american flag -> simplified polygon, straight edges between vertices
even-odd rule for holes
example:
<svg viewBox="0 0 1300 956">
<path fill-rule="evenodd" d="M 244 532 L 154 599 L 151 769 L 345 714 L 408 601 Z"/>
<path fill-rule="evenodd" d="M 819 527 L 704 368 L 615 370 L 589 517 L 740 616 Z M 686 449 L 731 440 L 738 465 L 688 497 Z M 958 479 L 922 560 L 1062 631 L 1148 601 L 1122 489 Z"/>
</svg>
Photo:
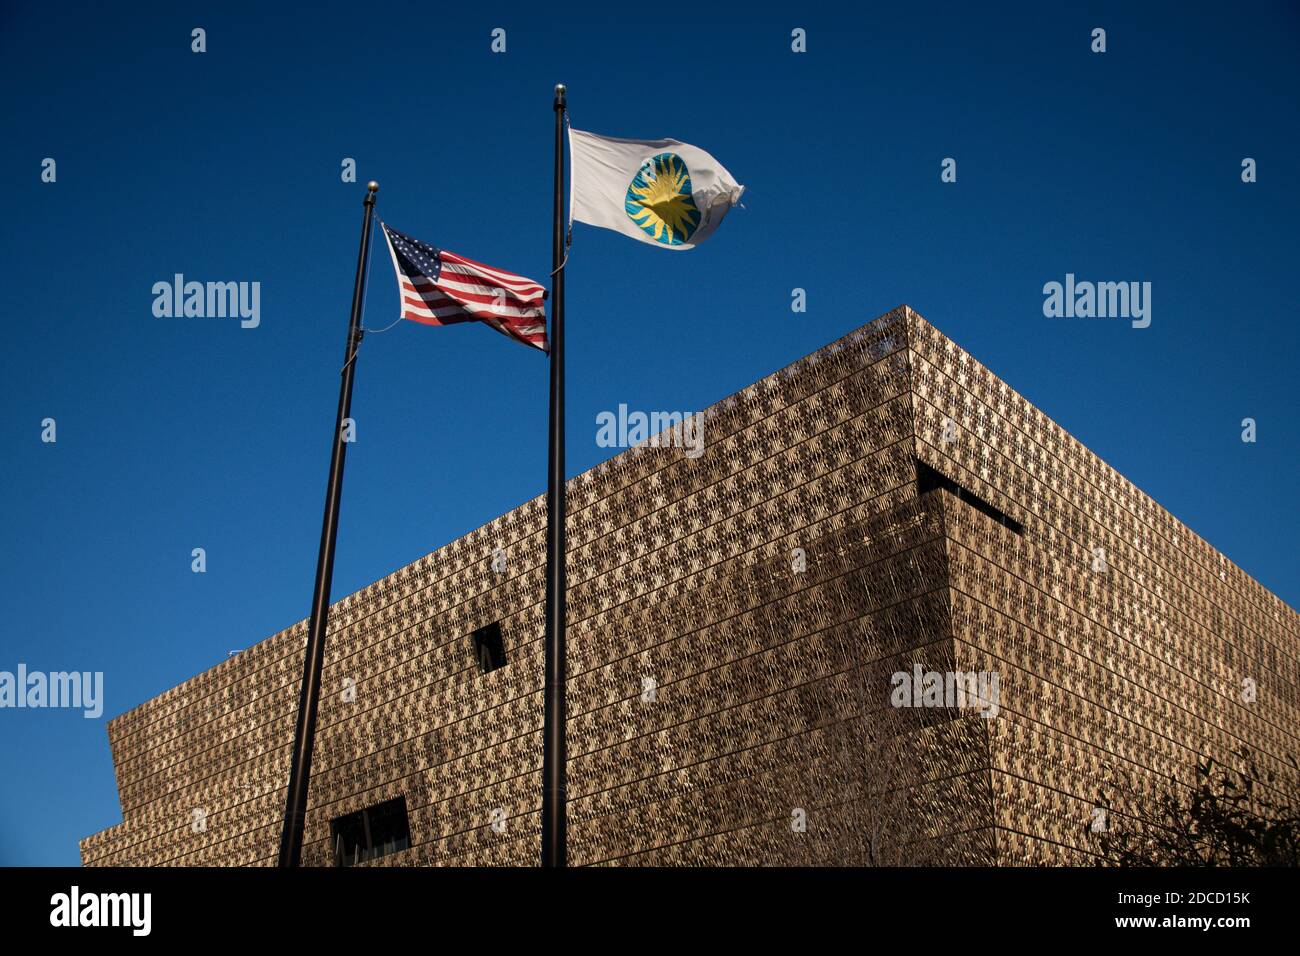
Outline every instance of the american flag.
<svg viewBox="0 0 1300 956">
<path fill-rule="evenodd" d="M 515 340 L 543 351 L 548 350 L 543 302 L 546 293 L 542 285 L 521 276 L 490 267 L 412 238 L 381 223 L 395 267 L 401 301 L 401 317 L 428 325 L 445 325 L 478 320 Z"/>
</svg>

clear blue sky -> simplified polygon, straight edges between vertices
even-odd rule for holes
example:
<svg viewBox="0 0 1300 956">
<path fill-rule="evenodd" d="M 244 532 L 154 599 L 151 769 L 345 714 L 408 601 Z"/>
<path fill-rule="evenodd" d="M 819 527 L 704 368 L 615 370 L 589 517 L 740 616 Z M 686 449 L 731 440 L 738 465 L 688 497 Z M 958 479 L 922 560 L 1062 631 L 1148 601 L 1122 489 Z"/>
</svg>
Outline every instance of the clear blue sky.
<svg viewBox="0 0 1300 956">
<path fill-rule="evenodd" d="M 7 3 L 0 13 L 4 210 L 0 669 L 104 671 L 106 708 L 98 721 L 70 711 L 0 710 L 0 863 L 76 864 L 78 838 L 120 821 L 105 721 L 307 615 L 365 179 L 381 180 L 380 214 L 405 233 L 540 280 L 549 272 L 553 83 L 567 82 L 574 126 L 619 137 L 676 137 L 712 151 L 749 189 L 718 234 L 693 252 L 668 253 L 579 224 L 568 277 L 570 474 L 610 457 L 595 442 L 595 414 L 613 408 L 698 410 L 906 301 L 1293 607 L 1299 603 L 1296 362 L 1300 19 L 1293 4 L 1103 4 L 998 6 L 893 4 L 848 15 L 801 3 L 728 14 L 713 4 L 614 7 L 315 3 L 294 10 L 228 3 L 107 6 Z M 404 324 L 362 346 L 333 595 L 342 597 L 544 491 L 546 359 L 482 327 L 428 328 Z M 1152 282 L 1152 324 L 1043 317 L 1042 285 L 1065 276 Z M 236 319 L 155 318 L 151 286 L 173 277 L 261 282 L 261 327 L 241 330 Z M 382 327 L 397 314 L 391 267 L 376 257 L 366 321 Z M 958 160 L 958 183 L 940 184 L 942 158 Z M 356 158 L 360 183 L 340 182 L 342 158 Z M 791 28 L 808 30 L 808 53 L 790 52 Z M 1241 183 L 1241 158 L 1257 159 L 1259 182 Z M 1108 29 L 1106 54 L 1089 52 L 1094 26 Z M 190 573 L 193 547 L 207 549 L 208 573 Z M 1245 416 L 1258 419 L 1258 443 L 1239 440 Z M 191 28 L 206 28 L 208 52 L 191 53 Z M 490 53 L 492 28 L 507 29 L 507 53 Z M 791 313 L 792 288 L 807 289 L 808 312 Z M 45 417 L 57 419 L 57 444 L 39 441 Z M 44 157 L 57 160 L 57 183 L 39 181 Z"/>
</svg>

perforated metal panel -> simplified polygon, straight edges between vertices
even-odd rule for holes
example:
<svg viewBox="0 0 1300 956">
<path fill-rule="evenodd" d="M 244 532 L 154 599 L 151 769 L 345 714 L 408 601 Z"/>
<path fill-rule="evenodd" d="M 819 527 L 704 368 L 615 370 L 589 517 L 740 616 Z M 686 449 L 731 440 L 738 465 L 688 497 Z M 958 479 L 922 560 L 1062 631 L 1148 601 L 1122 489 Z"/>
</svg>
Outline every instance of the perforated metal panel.
<svg viewBox="0 0 1300 956">
<path fill-rule="evenodd" d="M 1052 863 L 1087 859 L 1086 823 L 1104 788 L 1114 815 L 1207 752 L 1220 757 L 1244 742 L 1271 768 L 1297 749 L 1297 616 L 909 309 L 902 307 L 705 411 L 705 454 L 692 460 L 673 447 L 636 447 L 569 482 L 569 711 L 570 859 L 573 864 Z M 329 820 L 400 794 L 407 798 L 412 847 L 369 865 L 534 865 L 538 856 L 545 507 L 541 496 L 332 606 L 303 862 L 329 865 Z M 109 723 L 124 822 L 81 842 L 85 864 L 272 865 L 276 857 L 306 629 L 303 621 Z M 891 674 L 921 670 L 997 672 L 1001 686 L 995 718 L 968 709 L 891 707 Z M 941 488 L 918 496 L 918 458 L 1023 526 L 1019 534 Z M 468 635 L 499 620 L 509 664 L 484 675 Z M 1254 703 L 1240 694 L 1246 676 L 1259 685 Z"/>
</svg>

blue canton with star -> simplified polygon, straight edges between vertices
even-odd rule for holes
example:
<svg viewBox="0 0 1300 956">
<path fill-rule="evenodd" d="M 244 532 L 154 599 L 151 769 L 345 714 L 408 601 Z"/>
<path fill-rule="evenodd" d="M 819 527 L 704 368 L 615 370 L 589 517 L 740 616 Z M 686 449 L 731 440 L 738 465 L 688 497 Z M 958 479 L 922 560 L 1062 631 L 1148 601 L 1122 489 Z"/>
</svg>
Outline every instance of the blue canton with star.
<svg viewBox="0 0 1300 956">
<path fill-rule="evenodd" d="M 442 266 L 440 250 L 436 247 L 400 233 L 385 225 L 384 228 L 388 233 L 394 249 L 402 263 L 404 272 L 423 275 L 437 283 Z"/>
</svg>

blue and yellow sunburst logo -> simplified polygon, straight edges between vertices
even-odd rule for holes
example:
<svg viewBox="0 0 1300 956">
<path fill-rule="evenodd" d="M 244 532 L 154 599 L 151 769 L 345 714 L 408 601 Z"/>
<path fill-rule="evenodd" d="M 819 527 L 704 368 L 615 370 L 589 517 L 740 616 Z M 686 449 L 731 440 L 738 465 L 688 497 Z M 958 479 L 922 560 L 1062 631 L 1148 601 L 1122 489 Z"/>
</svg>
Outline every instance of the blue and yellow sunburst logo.
<svg viewBox="0 0 1300 956">
<path fill-rule="evenodd" d="M 628 188 L 625 203 L 625 212 L 653 240 L 668 245 L 678 245 L 688 242 L 700 224 L 701 214 L 693 198 L 689 169 L 681 157 L 673 153 L 662 153 L 644 161 Z"/>
</svg>

